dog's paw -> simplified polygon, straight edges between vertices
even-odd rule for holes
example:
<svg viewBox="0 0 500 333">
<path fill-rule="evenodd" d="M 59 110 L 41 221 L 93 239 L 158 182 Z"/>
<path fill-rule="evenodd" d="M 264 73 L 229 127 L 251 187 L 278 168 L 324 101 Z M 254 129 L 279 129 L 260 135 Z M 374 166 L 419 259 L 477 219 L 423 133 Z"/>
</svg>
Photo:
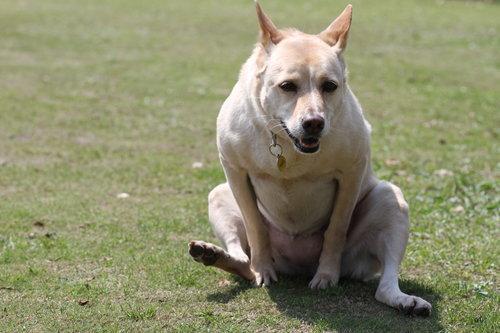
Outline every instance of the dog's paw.
<svg viewBox="0 0 500 333">
<path fill-rule="evenodd" d="M 400 301 L 397 307 L 400 311 L 408 315 L 421 316 L 426 317 L 431 314 L 432 306 L 430 303 L 419 297 L 415 296 L 408 295 Z"/>
<path fill-rule="evenodd" d="M 219 258 L 225 254 L 225 251 L 221 248 L 215 245 L 201 241 L 191 241 L 189 244 L 189 253 L 195 261 L 202 263 L 207 266 L 213 265 Z"/>
<path fill-rule="evenodd" d="M 268 286 L 270 285 L 272 281 L 277 282 L 277 275 L 272 263 L 263 264 L 259 264 L 255 265 L 256 264 L 252 263 L 252 270 L 255 276 L 255 278 L 254 282 L 256 286 Z"/>
<path fill-rule="evenodd" d="M 325 289 L 329 287 L 336 286 L 338 282 L 339 278 L 339 275 L 335 273 L 331 273 L 317 272 L 309 284 L 309 288 L 314 289 Z"/>
</svg>

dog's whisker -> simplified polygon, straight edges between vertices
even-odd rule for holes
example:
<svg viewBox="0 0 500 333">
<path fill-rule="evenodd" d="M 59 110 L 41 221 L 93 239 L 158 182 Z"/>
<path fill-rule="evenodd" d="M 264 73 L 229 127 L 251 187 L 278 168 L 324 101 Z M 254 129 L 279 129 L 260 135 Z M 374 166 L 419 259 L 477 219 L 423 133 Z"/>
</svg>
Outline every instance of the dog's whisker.
<svg viewBox="0 0 500 333">
<path fill-rule="evenodd" d="M 272 123 L 270 122 L 275 121 L 279 122 L 279 120 L 275 119 L 269 119 L 267 122 L 267 124 Z"/>
<path fill-rule="evenodd" d="M 278 128 L 278 129 L 281 128 L 281 130 L 285 130 L 284 129 L 281 123 L 279 124 L 277 124 L 270 127 L 269 130 L 273 131 L 274 130 Z"/>
<path fill-rule="evenodd" d="M 271 126 L 282 126 L 282 124 L 283 123 L 279 122 L 277 123 L 276 123 L 273 125 Z M 272 125 L 270 123 L 272 122 L 268 122 L 267 124 Z"/>
<path fill-rule="evenodd" d="M 277 119 L 270 115 L 257 115 L 250 118 L 257 119 L 264 119 L 268 118 L 273 119 Z"/>
<path fill-rule="evenodd" d="M 275 119 L 273 119 L 266 122 L 266 127 L 273 127 L 280 126 L 281 123 L 277 122 L 279 123 L 276 123 L 277 120 Z"/>
</svg>

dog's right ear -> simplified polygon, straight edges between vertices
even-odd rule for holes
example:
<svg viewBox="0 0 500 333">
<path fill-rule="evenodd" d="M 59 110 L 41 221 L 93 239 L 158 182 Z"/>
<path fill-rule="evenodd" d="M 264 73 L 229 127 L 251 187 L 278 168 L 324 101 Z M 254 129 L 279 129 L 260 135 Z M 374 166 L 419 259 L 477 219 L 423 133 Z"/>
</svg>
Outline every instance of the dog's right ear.
<svg viewBox="0 0 500 333">
<path fill-rule="evenodd" d="M 260 27 L 260 41 L 264 48 L 268 49 L 272 44 L 277 45 L 283 38 L 283 34 L 276 27 L 267 15 L 263 11 L 257 0 L 255 2 L 256 6 L 256 10 Z"/>
</svg>

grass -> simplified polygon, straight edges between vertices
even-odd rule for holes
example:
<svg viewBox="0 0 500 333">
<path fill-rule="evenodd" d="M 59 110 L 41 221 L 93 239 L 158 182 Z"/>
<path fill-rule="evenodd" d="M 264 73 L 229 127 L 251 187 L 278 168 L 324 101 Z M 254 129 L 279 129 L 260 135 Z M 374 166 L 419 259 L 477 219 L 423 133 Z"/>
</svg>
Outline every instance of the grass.
<svg viewBox="0 0 500 333">
<path fill-rule="evenodd" d="M 206 197 L 211 188 L 224 180 L 215 145 L 215 120 L 219 107 L 235 82 L 239 67 L 250 52 L 258 31 L 251 1 L 97 1 L 28 0 L 0 2 L 0 331 L 202 331 L 481 332 L 494 332 L 499 326 L 498 245 L 499 97 L 500 7 L 496 3 L 448 1 L 354 1 L 354 18 L 347 58 L 350 69 L 350 82 L 373 126 L 373 165 L 379 177 L 393 181 L 403 189 L 411 207 L 411 236 L 401 275 L 402 289 L 430 300 L 435 310 L 429 319 L 406 317 L 372 299 L 377 284 L 342 281 L 338 287 L 322 292 L 309 291 L 305 278 L 284 278 L 270 289 L 255 289 L 225 273 L 194 263 L 187 254 L 187 240 L 196 239 L 215 241 L 207 221 Z M 292 2 L 281 0 L 262 3 L 279 26 L 294 26 L 317 33 L 337 15 L 346 3 L 323 0 Z M 191 168 L 193 162 L 203 162 L 203 168 Z M 129 198 L 116 198 L 122 191 L 130 194 Z"/>
</svg>

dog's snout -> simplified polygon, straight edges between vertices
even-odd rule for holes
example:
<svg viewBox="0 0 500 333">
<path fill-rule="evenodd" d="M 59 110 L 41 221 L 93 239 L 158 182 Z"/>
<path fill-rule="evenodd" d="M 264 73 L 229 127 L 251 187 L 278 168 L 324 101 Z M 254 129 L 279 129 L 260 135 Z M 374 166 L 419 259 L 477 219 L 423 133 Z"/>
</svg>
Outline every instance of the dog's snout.
<svg viewBox="0 0 500 333">
<path fill-rule="evenodd" d="M 320 134 L 324 127 L 325 122 L 323 117 L 319 116 L 314 116 L 303 120 L 302 125 L 304 132 L 308 135 L 314 135 L 316 136 Z"/>
</svg>

